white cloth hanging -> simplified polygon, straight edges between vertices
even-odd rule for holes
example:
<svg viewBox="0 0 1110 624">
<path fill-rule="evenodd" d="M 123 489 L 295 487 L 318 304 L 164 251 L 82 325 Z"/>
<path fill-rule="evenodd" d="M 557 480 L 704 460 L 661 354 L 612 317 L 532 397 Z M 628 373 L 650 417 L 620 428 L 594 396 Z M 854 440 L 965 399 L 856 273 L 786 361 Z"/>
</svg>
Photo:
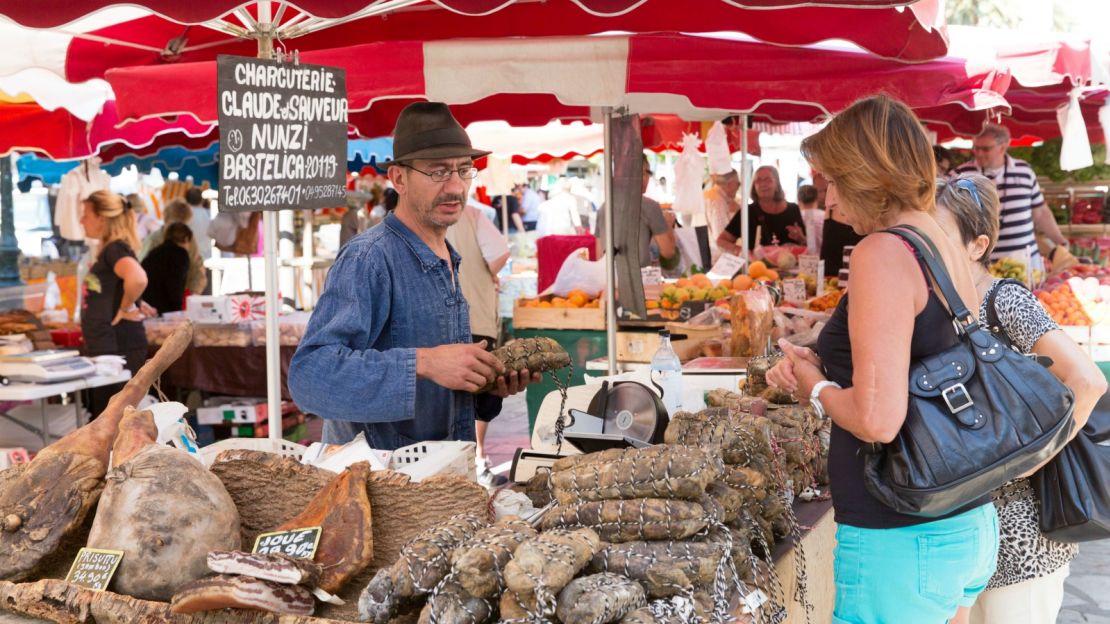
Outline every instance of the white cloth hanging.
<svg viewBox="0 0 1110 624">
<path fill-rule="evenodd" d="M 62 177 L 55 207 L 54 223 L 59 229 L 61 235 L 65 240 L 80 241 L 85 240 L 85 232 L 81 224 L 82 210 L 82 202 L 93 192 L 101 190 L 109 190 L 111 179 L 110 175 L 99 168 L 100 158 L 92 157 L 82 162 L 79 166 L 67 173 Z"/>
</svg>

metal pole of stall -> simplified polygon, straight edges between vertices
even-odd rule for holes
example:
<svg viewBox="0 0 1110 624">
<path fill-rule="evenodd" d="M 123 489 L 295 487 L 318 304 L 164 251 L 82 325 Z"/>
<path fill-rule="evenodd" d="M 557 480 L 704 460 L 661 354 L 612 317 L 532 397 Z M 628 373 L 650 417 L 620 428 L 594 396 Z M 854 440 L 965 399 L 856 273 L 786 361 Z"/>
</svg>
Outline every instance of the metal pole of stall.
<svg viewBox="0 0 1110 624">
<path fill-rule="evenodd" d="M 741 155 L 741 170 L 740 174 L 741 188 L 741 209 L 742 213 L 741 226 L 742 237 L 741 246 L 741 256 L 746 263 L 749 259 L 750 238 L 752 234 L 749 230 L 749 202 L 750 196 L 749 191 L 748 170 L 746 164 L 748 152 L 747 114 L 740 114 L 739 118 Z"/>
<path fill-rule="evenodd" d="M 281 373 L 278 314 L 280 310 L 280 301 L 278 295 L 278 275 L 277 252 L 279 239 L 278 222 L 278 213 L 266 210 L 263 214 L 264 232 L 265 285 L 266 310 L 265 315 L 267 395 L 268 437 L 273 440 L 282 440 L 281 387 Z M 270 0 L 259 0 L 258 5 L 258 59 L 270 60 L 273 56 L 273 29 Z"/>
<path fill-rule="evenodd" d="M 616 295 L 614 253 L 614 237 L 613 168 L 611 130 L 612 109 L 606 106 L 603 110 L 604 151 L 603 156 L 605 199 L 605 235 L 606 311 L 607 365 L 609 375 L 616 375 Z"/>
</svg>

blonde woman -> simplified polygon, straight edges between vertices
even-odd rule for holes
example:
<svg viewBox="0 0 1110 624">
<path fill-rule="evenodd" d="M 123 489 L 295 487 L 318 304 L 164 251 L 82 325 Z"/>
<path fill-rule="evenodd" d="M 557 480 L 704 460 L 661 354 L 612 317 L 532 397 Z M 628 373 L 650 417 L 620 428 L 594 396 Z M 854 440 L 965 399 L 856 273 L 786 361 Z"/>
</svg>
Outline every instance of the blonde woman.
<svg viewBox="0 0 1110 624">
<path fill-rule="evenodd" d="M 139 241 L 136 233 L 134 213 L 122 197 L 107 191 L 96 191 L 84 200 L 81 221 L 87 238 L 99 241 L 94 262 L 83 282 L 85 291 L 82 313 L 82 328 L 86 356 L 119 355 L 126 359 L 128 369 L 134 374 L 146 359 L 147 343 L 142 323 L 143 317 L 155 315 L 155 311 L 139 300 L 147 284 L 147 276 L 136 257 Z M 90 390 L 89 409 L 94 416 L 104 410 L 110 397 L 121 388 L 123 384 Z"/>
<path fill-rule="evenodd" d="M 907 415 L 910 362 L 948 349 L 957 339 L 949 315 L 907 242 L 884 229 L 912 224 L 932 240 L 963 304 L 976 311 L 978 299 L 965 252 L 935 221 L 935 166 L 930 143 L 915 116 L 905 105 L 884 95 L 858 101 L 801 144 L 804 156 L 828 181 L 826 206 L 841 210 L 854 230 L 865 237 L 853 250 L 851 285 L 819 337 L 816 352 L 780 343 L 787 357 L 768 373 L 768 382 L 822 409 L 833 422 L 828 468 L 837 528 L 834 570 L 836 593 L 834 624 L 942 624 L 973 603 L 995 571 L 999 522 L 988 495 L 938 519 L 900 514 L 871 495 L 865 484 L 861 449 L 870 443 L 890 443 L 899 433 Z"/>
</svg>

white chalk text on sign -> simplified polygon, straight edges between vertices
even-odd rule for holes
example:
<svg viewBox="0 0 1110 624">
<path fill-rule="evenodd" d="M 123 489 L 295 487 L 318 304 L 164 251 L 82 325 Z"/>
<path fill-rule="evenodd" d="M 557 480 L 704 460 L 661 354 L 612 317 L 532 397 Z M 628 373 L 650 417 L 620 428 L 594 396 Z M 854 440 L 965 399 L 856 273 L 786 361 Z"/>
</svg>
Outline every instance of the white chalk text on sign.
<svg viewBox="0 0 1110 624">
<path fill-rule="evenodd" d="M 345 205 L 345 189 L 348 107 L 345 73 L 344 69 L 315 65 L 282 63 L 249 58 L 221 55 L 217 60 L 218 111 L 221 143 L 220 164 L 221 209 L 240 211 L 325 208 Z"/>
<path fill-rule="evenodd" d="M 257 538 L 253 550 L 254 554 L 282 554 L 294 558 L 313 559 L 320 539 L 321 527 L 316 526 L 260 534 Z"/>
<path fill-rule="evenodd" d="M 74 560 L 66 578 L 67 582 L 97 591 L 104 591 L 108 586 L 112 577 L 124 555 L 124 551 L 87 548 L 81 548 Z"/>
</svg>

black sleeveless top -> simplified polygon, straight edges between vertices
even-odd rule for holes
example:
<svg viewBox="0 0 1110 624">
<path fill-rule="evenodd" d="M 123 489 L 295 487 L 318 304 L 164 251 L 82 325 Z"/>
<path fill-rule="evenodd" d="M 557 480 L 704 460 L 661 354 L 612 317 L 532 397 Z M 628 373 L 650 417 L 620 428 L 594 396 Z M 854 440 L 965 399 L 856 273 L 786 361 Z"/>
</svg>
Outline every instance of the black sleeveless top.
<svg viewBox="0 0 1110 624">
<path fill-rule="evenodd" d="M 829 461 L 829 473 L 836 523 L 862 528 L 877 529 L 905 527 L 954 516 L 989 502 L 989 495 L 945 516 L 934 518 L 919 517 L 899 513 L 877 500 L 868 492 L 864 483 L 862 454 L 858 452 L 865 443 L 833 423 L 831 434 Z M 851 388 L 853 369 L 848 320 L 848 292 L 839 303 L 818 339 L 817 348 L 828 378 L 846 388 Z M 911 347 L 911 361 L 943 350 L 954 344 L 957 338 L 949 313 L 930 285 L 928 300 L 925 307 L 915 318 Z"/>
</svg>

